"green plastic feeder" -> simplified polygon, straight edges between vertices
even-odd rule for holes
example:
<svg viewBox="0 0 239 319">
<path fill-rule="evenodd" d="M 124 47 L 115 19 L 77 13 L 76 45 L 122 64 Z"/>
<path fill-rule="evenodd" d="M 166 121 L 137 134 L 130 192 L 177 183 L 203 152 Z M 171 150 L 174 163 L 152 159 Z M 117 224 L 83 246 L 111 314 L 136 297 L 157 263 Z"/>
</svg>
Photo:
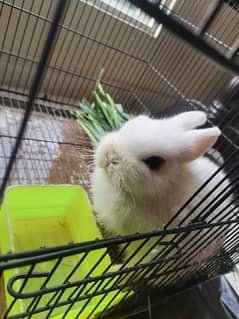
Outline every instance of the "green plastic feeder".
<svg viewBox="0 0 239 319">
<path fill-rule="evenodd" d="M 97 226 L 87 194 L 82 187 L 70 185 L 48 186 L 14 186 L 7 189 L 0 213 L 0 241 L 2 254 L 9 252 L 20 252 L 38 249 L 41 247 L 52 247 L 66 244 L 70 242 L 81 243 L 102 238 L 101 234 Z M 76 254 L 64 258 L 47 284 L 47 287 L 61 286 L 65 279 L 83 255 Z M 90 252 L 70 279 L 70 283 L 84 278 L 103 254 L 105 253 L 105 249 L 100 249 Z M 9 279 L 16 274 L 25 273 L 29 270 L 29 266 L 4 271 L 4 277 L 7 306 L 10 306 L 13 299 L 7 292 L 7 284 Z M 101 312 L 109 302 L 110 300 L 114 299 L 112 306 L 116 304 L 124 297 L 125 293 L 120 292 L 116 290 L 107 294 L 97 309 L 97 313 Z M 30 278 L 24 288 L 22 293 L 38 291 L 46 278 Z M 18 299 L 11 310 L 10 315 L 15 315 L 26 311 L 32 299 Z M 91 277 L 101 275 L 110 263 L 110 258 L 107 254 L 98 265 L 91 274 Z M 49 272 L 55 264 L 57 260 L 50 260 L 45 262 L 37 263 L 33 272 Z M 83 315 L 79 318 L 86 318 L 101 299 L 103 295 L 99 295 L 93 297 L 84 310 Z M 64 318 L 68 319 L 75 318 L 76 315 L 88 300 L 83 300 L 75 303 L 70 312 Z M 54 308 L 51 318 L 58 319 L 65 312 L 69 305 Z M 37 308 L 45 307 L 55 293 L 49 293 L 40 298 Z M 62 293 L 61 300 L 67 300 L 75 288 L 71 288 Z M 88 290 L 89 294 L 94 291 L 93 283 L 88 283 L 83 292 Z M 33 314 L 32 318 L 42 319 L 49 311 L 47 312 L 42 312 L 38 314 Z M 15 283 L 14 289 L 18 291 L 18 287 L 22 282 L 20 280 Z M 111 287 L 114 280 L 107 285 L 107 289 Z M 105 285 L 109 279 L 105 279 L 101 287 Z"/>
</svg>

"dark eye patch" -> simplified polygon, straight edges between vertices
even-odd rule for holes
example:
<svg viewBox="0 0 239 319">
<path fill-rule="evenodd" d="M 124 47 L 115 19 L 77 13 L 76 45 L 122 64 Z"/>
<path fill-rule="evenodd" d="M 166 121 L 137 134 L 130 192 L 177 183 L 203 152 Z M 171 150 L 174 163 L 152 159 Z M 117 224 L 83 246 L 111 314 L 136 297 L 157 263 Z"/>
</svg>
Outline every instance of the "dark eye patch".
<svg viewBox="0 0 239 319">
<path fill-rule="evenodd" d="M 165 163 L 165 159 L 161 158 L 163 157 L 155 156 L 151 156 L 151 157 L 144 159 L 143 162 L 152 170 L 157 170 Z"/>
</svg>

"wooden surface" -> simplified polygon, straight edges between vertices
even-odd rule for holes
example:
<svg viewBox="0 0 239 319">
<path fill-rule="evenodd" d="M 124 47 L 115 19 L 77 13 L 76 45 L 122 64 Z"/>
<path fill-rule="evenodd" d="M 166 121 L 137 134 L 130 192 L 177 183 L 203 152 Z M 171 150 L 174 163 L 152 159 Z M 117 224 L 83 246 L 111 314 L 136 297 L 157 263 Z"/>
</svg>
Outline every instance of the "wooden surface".
<svg viewBox="0 0 239 319">
<path fill-rule="evenodd" d="M 76 121 L 59 117 L 53 117 L 46 114 L 38 113 L 33 113 L 25 136 L 27 139 L 22 144 L 18 154 L 17 165 L 13 168 L 10 180 L 10 184 L 79 184 L 83 185 L 89 180 L 89 176 L 92 160 L 92 152 L 89 148 L 89 144 L 88 140 Z M 23 114 L 22 110 L 5 107 L 0 105 L 0 129 L 3 136 L 8 135 L 15 136 L 19 128 L 19 124 L 22 118 Z M 4 154 L 5 157 L 10 156 L 13 140 L 4 136 L 0 145 L 0 154 Z M 0 167 L 4 168 L 6 159 L 3 156 L 0 160 Z"/>
</svg>

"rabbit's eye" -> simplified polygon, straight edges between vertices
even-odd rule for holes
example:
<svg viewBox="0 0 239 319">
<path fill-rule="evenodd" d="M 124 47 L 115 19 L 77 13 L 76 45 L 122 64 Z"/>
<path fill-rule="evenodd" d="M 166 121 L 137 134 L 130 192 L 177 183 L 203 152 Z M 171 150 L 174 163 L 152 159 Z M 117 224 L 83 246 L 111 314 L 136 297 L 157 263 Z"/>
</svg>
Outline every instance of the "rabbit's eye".
<svg viewBox="0 0 239 319">
<path fill-rule="evenodd" d="M 158 156 L 151 156 L 151 157 L 144 159 L 143 162 L 152 170 L 157 170 L 165 163 L 165 159 L 162 158 Z"/>
</svg>

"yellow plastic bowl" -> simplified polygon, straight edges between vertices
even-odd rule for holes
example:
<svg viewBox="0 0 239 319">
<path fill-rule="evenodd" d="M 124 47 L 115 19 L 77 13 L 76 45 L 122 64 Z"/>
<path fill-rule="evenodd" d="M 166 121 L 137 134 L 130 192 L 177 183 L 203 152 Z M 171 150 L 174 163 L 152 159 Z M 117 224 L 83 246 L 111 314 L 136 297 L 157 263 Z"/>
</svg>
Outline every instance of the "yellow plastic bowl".
<svg viewBox="0 0 239 319">
<path fill-rule="evenodd" d="M 90 203 L 86 193 L 81 186 L 63 185 L 51 186 L 14 186 L 7 189 L 0 213 L 0 240 L 2 253 L 27 251 L 37 249 L 41 247 L 50 247 L 64 245 L 70 242 L 80 243 L 102 238 L 100 231 L 97 227 Z M 67 276 L 82 256 L 76 254 L 63 259 L 47 285 L 48 287 L 61 285 Z M 96 261 L 105 253 L 105 249 L 98 249 L 89 253 L 73 276 L 71 277 L 70 281 L 80 280 L 86 276 L 95 264 Z M 18 269 L 8 270 L 4 272 L 4 278 L 7 302 L 8 307 L 11 303 L 13 298 L 8 293 L 6 287 L 8 280 L 13 276 L 20 273 L 26 273 L 29 269 L 29 265 Z M 117 304 L 125 294 L 114 291 L 107 294 L 100 305 L 97 309 L 97 313 L 103 310 L 110 300 L 114 299 L 113 305 Z M 10 313 L 12 315 L 18 314 L 25 311 L 32 300 L 30 299 L 19 299 L 14 305 Z M 34 279 L 28 279 L 28 284 L 24 287 L 23 292 L 34 292 L 39 290 L 44 281 L 44 278 Z M 91 274 L 91 277 L 103 274 L 102 273 L 110 263 L 110 258 L 107 254 Z M 50 260 L 46 262 L 39 263 L 34 267 L 34 272 L 43 272 L 50 271 L 56 262 L 56 260 Z M 92 299 L 83 312 L 83 318 L 87 316 L 102 297 L 101 295 L 92 298 Z M 76 303 L 66 317 L 68 319 L 74 318 L 76 314 L 84 305 L 87 301 L 81 301 Z M 52 296 L 52 294 L 48 294 L 41 297 L 38 307 L 44 307 Z M 56 316 L 60 318 L 59 314 L 63 313 L 69 306 L 65 306 L 54 309 L 51 318 Z M 32 319 L 39 318 L 43 318 L 47 312 L 33 315 Z M 64 293 L 64 301 L 72 293 L 73 288 Z M 91 290 L 90 283 L 86 287 L 84 291 Z M 108 289 L 113 283 L 113 279 L 107 287 Z"/>
</svg>

